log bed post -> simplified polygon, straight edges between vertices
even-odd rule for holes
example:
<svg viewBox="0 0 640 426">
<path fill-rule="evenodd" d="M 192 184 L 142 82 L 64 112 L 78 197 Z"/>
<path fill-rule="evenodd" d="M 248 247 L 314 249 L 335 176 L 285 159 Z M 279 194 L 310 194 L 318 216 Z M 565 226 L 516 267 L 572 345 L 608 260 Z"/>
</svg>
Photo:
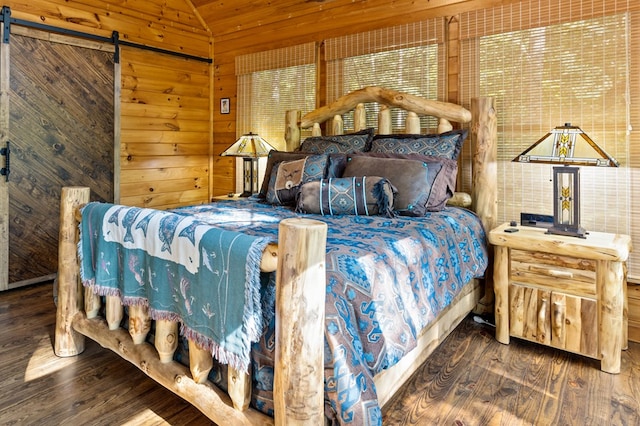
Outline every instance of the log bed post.
<svg viewBox="0 0 640 426">
<path fill-rule="evenodd" d="M 75 210 L 80 206 L 89 202 L 90 189 L 85 187 L 63 187 L 61 193 L 58 265 L 58 302 L 57 306 L 54 349 L 56 356 L 67 357 L 78 355 L 84 351 L 84 336 L 73 329 L 72 320 L 76 313 L 83 309 L 83 295 L 84 291 L 79 279 L 79 264 L 77 254 L 78 229 L 74 214 Z"/>
<path fill-rule="evenodd" d="M 497 116 L 495 105 L 495 99 L 490 97 L 473 98 L 471 103 L 472 121 L 471 133 L 475 136 L 475 145 L 473 149 L 472 178 L 472 191 L 473 209 L 478 215 L 487 234 L 496 226 L 497 216 Z M 485 273 L 485 294 L 478 304 L 475 312 L 479 314 L 493 314 L 494 297 L 493 284 L 493 269 L 492 265 L 493 251 L 489 245 L 488 249 L 489 265 Z"/>
<path fill-rule="evenodd" d="M 301 218 L 294 218 L 281 221 L 279 225 L 278 250 L 278 266 L 276 272 L 276 341 L 274 383 L 274 391 L 275 425 L 323 425 L 324 418 L 324 318 L 326 283 L 326 247 L 327 225 L 323 222 Z"/>
</svg>

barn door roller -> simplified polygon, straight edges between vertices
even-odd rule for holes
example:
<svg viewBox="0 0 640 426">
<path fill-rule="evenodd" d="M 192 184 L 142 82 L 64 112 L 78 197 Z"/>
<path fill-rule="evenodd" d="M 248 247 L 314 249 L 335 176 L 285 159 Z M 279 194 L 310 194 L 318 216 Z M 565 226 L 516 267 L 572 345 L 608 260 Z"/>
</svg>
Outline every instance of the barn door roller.
<svg viewBox="0 0 640 426">
<path fill-rule="evenodd" d="M 0 155 L 6 156 L 5 163 L 5 167 L 1 169 L 0 170 L 0 175 L 1 175 L 5 176 L 5 180 L 8 182 L 9 181 L 10 165 L 10 152 L 9 141 L 6 142 L 6 147 L 0 149 Z"/>
</svg>

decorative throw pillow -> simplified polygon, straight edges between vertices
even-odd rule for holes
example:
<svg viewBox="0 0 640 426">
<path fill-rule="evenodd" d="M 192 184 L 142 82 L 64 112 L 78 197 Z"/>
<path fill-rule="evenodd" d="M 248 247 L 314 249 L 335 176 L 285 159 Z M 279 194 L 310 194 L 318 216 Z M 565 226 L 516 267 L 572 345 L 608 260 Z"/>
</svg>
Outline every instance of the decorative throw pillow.
<svg viewBox="0 0 640 426">
<path fill-rule="evenodd" d="M 374 128 L 370 128 L 357 132 L 343 135 L 321 136 L 310 137 L 304 140 L 299 151 L 313 153 L 343 153 L 364 152 L 370 150 L 370 145 L 374 132 Z"/>
<path fill-rule="evenodd" d="M 269 185 L 270 177 L 272 175 L 272 171 L 275 165 L 283 161 L 289 161 L 304 158 L 312 154 L 297 152 L 285 152 L 281 151 L 271 150 L 268 155 L 263 182 L 258 196 L 263 199 L 267 193 Z"/>
<path fill-rule="evenodd" d="M 324 178 L 327 161 L 327 155 L 312 155 L 300 159 L 280 162 L 272 169 L 267 192 L 266 197 L 268 203 L 281 205 L 292 204 L 295 200 L 298 191 L 301 185 L 307 182 Z"/>
<path fill-rule="evenodd" d="M 387 179 L 375 176 L 361 177 L 333 178 L 305 183 L 299 190 L 296 210 L 303 213 L 309 213 L 327 215 L 383 215 L 389 217 L 393 216 L 394 188 Z"/>
<path fill-rule="evenodd" d="M 457 176 L 457 162 L 453 160 L 431 156 L 396 154 L 364 153 L 349 155 L 347 159 L 347 164 L 343 177 L 355 176 L 378 175 L 387 178 L 398 191 L 394 199 L 394 208 L 400 215 L 413 216 L 423 216 L 429 211 L 440 211 L 446 206 L 446 202 L 454 193 Z"/>
<path fill-rule="evenodd" d="M 270 178 L 273 169 L 275 165 L 283 161 L 289 161 L 308 157 L 315 154 L 297 151 L 295 152 L 286 152 L 273 150 L 269 152 L 264 177 L 260 191 L 257 196 L 260 198 L 265 198 L 268 190 Z M 341 177 L 342 174 L 346 165 L 346 154 L 330 154 L 328 157 L 327 168 L 323 177 Z"/>
<path fill-rule="evenodd" d="M 372 140 L 370 152 L 383 153 L 412 154 L 416 154 L 434 156 L 457 160 L 462 148 L 464 142 L 468 134 L 467 129 L 461 130 L 454 130 L 437 135 L 401 134 L 385 135 L 376 135 Z"/>
</svg>

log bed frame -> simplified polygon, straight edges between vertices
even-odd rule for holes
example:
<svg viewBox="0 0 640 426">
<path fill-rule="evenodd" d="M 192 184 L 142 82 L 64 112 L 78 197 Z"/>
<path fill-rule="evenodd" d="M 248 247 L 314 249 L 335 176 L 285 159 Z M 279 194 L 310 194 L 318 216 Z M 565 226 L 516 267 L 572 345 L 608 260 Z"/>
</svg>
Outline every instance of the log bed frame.
<svg viewBox="0 0 640 426">
<path fill-rule="evenodd" d="M 55 335 L 55 354 L 62 357 L 75 356 L 83 352 L 85 335 L 137 366 L 146 374 L 193 405 L 217 424 L 239 424 L 316 425 L 324 423 L 324 295 L 326 223 L 309 219 L 286 219 L 279 224 L 279 244 L 267 246 L 260 265 L 263 271 L 277 271 L 276 288 L 276 338 L 274 390 L 275 418 L 269 417 L 250 407 L 251 376 L 229 369 L 227 394 L 206 379 L 212 365 L 212 355 L 189 341 L 190 369 L 172 360 L 178 339 L 178 324 L 163 320 L 156 321 L 155 347 L 144 341 L 152 323 L 145 307 L 129 306 L 129 331 L 119 327 L 124 311 L 118 297 L 106 297 L 105 318 L 98 317 L 101 300 L 80 284 L 77 252 L 79 207 L 89 202 L 90 189 L 83 187 L 64 187 L 61 196 L 59 248 L 58 295 Z M 341 114 L 355 108 L 354 119 L 356 131 L 365 127 L 363 102 L 381 103 L 378 134 L 391 134 L 389 106 L 407 109 L 407 133 L 420 133 L 419 114 L 439 117 L 438 132 L 452 129 L 450 121 L 465 123 L 472 121 L 470 132 L 473 146 L 471 206 L 480 217 L 487 232 L 494 227 L 497 213 L 496 162 L 497 127 L 495 106 L 492 98 L 472 99 L 471 112 L 458 105 L 428 100 L 379 87 L 368 87 L 344 96 L 329 106 L 311 112 L 300 118 L 300 112 L 288 112 L 286 128 L 287 150 L 292 150 L 300 144 L 300 129 L 312 127 L 315 135 L 319 134 L 320 123 L 330 120 L 330 134 L 342 134 Z M 491 300 L 491 289 L 476 280 L 434 322 L 422 331 L 418 346 L 393 367 L 374 377 L 380 405 L 384 405 L 441 342 L 480 301 L 483 294 Z"/>
</svg>

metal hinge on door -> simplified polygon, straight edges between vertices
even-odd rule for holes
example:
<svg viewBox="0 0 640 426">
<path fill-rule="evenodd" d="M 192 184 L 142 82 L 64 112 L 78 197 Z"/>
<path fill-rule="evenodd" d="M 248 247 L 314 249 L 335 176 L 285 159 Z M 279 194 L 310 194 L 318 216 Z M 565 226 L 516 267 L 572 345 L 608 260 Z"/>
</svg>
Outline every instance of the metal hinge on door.
<svg viewBox="0 0 640 426">
<path fill-rule="evenodd" d="M 0 148 L 0 155 L 6 156 L 5 163 L 5 167 L 1 169 L 0 170 L 0 175 L 6 176 L 5 177 L 6 182 L 10 181 L 9 180 L 10 168 L 10 152 L 9 141 L 6 142 L 6 147 L 4 148 Z"/>
</svg>

